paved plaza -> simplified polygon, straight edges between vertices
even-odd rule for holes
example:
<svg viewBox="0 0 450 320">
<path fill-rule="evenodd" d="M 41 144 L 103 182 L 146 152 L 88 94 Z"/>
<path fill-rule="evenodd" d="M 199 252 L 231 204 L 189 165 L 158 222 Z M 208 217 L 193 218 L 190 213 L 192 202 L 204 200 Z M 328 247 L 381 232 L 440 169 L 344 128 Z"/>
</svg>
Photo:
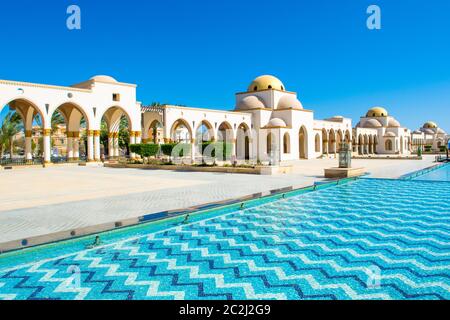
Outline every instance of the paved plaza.
<svg viewBox="0 0 450 320">
<path fill-rule="evenodd" d="M 322 181 L 323 169 L 337 165 L 337 160 L 308 160 L 295 162 L 294 172 L 290 174 L 267 176 L 213 173 L 178 172 L 153 170 L 119 169 L 96 167 L 53 167 L 45 169 L 26 169 L 7 171 L 0 171 L 0 243 L 122 220 L 163 211 L 180 209 L 203 204 L 231 199 L 291 186 L 300 187 L 311 185 L 316 181 Z M 407 173 L 431 166 L 434 158 L 430 156 L 421 161 L 413 160 L 353 160 L 353 167 L 366 167 L 374 178 L 396 178 Z"/>
</svg>

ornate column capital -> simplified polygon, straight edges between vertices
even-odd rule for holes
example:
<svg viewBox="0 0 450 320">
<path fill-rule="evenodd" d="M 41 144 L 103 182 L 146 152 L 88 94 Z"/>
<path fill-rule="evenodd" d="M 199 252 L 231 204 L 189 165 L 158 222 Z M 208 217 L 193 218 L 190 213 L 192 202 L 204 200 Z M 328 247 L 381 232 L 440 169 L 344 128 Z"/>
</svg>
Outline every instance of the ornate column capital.
<svg viewBox="0 0 450 320">
<path fill-rule="evenodd" d="M 32 130 L 26 130 L 25 133 L 25 137 L 27 138 L 31 138 L 33 134 Z"/>
<path fill-rule="evenodd" d="M 43 135 L 46 136 L 51 136 L 52 129 L 44 129 L 43 131 Z"/>
<path fill-rule="evenodd" d="M 99 130 L 94 130 L 94 135 L 95 137 L 99 137 L 101 135 L 101 131 Z"/>
<path fill-rule="evenodd" d="M 94 130 L 88 130 L 87 133 L 87 135 L 91 137 L 94 136 Z"/>
</svg>

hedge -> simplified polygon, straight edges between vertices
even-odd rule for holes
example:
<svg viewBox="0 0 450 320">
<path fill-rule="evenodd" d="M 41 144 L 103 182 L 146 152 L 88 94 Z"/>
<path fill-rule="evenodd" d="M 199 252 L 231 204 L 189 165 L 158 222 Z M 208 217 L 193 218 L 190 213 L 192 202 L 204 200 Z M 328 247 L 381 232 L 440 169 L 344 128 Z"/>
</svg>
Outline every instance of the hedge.
<svg viewBox="0 0 450 320">
<path fill-rule="evenodd" d="M 231 143 L 219 142 L 205 142 L 201 144 L 201 147 L 202 153 L 203 155 L 208 147 L 212 148 L 210 156 L 214 158 L 227 159 L 231 157 L 233 145 Z"/>
<path fill-rule="evenodd" d="M 432 146 L 430 145 L 426 145 L 425 148 L 425 152 L 431 152 L 432 150 Z"/>
<path fill-rule="evenodd" d="M 155 156 L 158 154 L 159 150 L 159 145 L 157 144 L 132 144 L 134 145 L 130 145 L 130 150 L 131 152 L 139 155 L 142 157 L 150 157 Z"/>
<path fill-rule="evenodd" d="M 179 143 L 173 143 L 169 144 L 162 144 L 161 146 L 161 150 L 164 155 L 169 156 L 182 157 L 190 155 L 191 151 L 191 145 L 189 144 Z"/>
<path fill-rule="evenodd" d="M 445 146 L 440 146 L 440 152 L 446 152 L 447 151 L 447 147 Z"/>
</svg>

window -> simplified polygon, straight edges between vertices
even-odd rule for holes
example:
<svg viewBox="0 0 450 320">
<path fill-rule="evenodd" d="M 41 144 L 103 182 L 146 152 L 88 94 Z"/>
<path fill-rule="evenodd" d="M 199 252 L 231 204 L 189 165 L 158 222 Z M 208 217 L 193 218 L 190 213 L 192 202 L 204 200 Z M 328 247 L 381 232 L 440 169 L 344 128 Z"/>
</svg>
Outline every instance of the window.
<svg viewBox="0 0 450 320">
<path fill-rule="evenodd" d="M 270 84 L 268 87 L 268 89 L 272 89 L 273 88 Z"/>
<path fill-rule="evenodd" d="M 256 86 L 254 86 L 254 91 L 258 91 L 258 87 Z"/>
<path fill-rule="evenodd" d="M 392 151 L 392 149 L 393 145 L 391 140 L 387 140 L 385 143 L 385 147 L 386 151 Z"/>
<path fill-rule="evenodd" d="M 290 137 L 288 133 L 285 133 L 283 140 L 283 150 L 284 154 L 289 154 L 290 152 Z"/>
<path fill-rule="evenodd" d="M 120 101 L 120 94 L 114 93 L 113 96 L 113 101 L 117 102 Z"/>
</svg>

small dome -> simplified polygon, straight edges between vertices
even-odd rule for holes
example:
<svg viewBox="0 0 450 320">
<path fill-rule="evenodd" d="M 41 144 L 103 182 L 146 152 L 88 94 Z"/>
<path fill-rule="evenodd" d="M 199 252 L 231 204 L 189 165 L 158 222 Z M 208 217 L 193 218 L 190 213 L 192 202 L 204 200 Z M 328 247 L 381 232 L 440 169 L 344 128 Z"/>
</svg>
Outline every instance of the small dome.
<svg viewBox="0 0 450 320">
<path fill-rule="evenodd" d="M 269 75 L 265 75 L 258 77 L 254 80 L 253 81 L 248 88 L 248 92 L 252 92 L 271 89 L 277 89 L 275 90 L 285 91 L 285 88 L 282 82 L 277 78 L 273 76 Z"/>
<path fill-rule="evenodd" d="M 435 132 L 433 129 L 426 128 L 422 128 L 422 132 L 426 133 L 424 134 L 428 134 L 432 135 L 436 133 Z"/>
<path fill-rule="evenodd" d="M 267 125 L 267 127 L 287 127 L 286 123 L 282 119 L 278 118 L 272 118 Z"/>
<path fill-rule="evenodd" d="M 362 124 L 363 129 L 364 128 L 378 128 L 382 127 L 382 124 L 376 119 L 370 119 L 366 121 Z"/>
<path fill-rule="evenodd" d="M 239 102 L 238 107 L 239 110 L 245 110 L 258 109 L 265 108 L 264 102 L 259 98 L 259 97 L 252 95 L 244 98 Z"/>
<path fill-rule="evenodd" d="M 446 133 L 443 129 L 439 128 L 437 130 L 438 135 L 439 134 L 446 134 Z"/>
<path fill-rule="evenodd" d="M 430 122 L 426 122 L 423 126 L 423 128 L 430 129 L 434 129 L 438 127 L 438 126 L 435 122 L 429 121 Z"/>
<path fill-rule="evenodd" d="M 389 115 L 387 110 L 385 108 L 379 107 L 375 107 L 373 108 L 372 108 L 367 112 L 366 117 L 385 117 Z"/>
<path fill-rule="evenodd" d="M 399 122 L 398 121 L 394 119 L 390 119 L 388 123 L 388 126 L 391 127 L 399 128 L 401 126 Z"/>
<path fill-rule="evenodd" d="M 395 137 L 396 135 L 392 132 L 385 132 L 387 133 L 383 136 L 388 137 Z"/>
<path fill-rule="evenodd" d="M 118 81 L 112 77 L 104 75 L 98 75 L 93 77 L 89 80 L 99 81 L 102 82 L 106 82 L 117 83 Z"/>
<path fill-rule="evenodd" d="M 287 94 L 280 98 L 280 99 L 278 103 L 277 109 L 303 109 L 303 107 L 301 103 L 296 97 L 292 95 Z"/>
</svg>

